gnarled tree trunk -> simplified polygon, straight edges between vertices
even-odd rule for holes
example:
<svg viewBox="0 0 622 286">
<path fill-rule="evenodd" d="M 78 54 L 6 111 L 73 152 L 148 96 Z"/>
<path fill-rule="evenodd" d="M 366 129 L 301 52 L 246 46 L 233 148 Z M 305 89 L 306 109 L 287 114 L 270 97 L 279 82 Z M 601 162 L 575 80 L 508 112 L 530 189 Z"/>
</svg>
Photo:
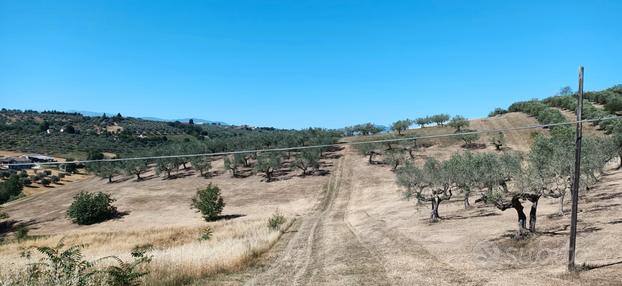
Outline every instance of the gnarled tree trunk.
<svg viewBox="0 0 622 286">
<path fill-rule="evenodd" d="M 539 194 L 533 194 L 523 193 L 514 195 L 509 203 L 500 201 L 498 201 L 494 204 L 501 210 L 504 211 L 509 208 L 514 208 L 517 213 L 518 219 L 518 228 L 516 236 L 518 238 L 524 237 L 527 231 L 534 232 L 536 231 L 537 209 L 538 203 L 540 196 Z M 524 208 L 520 200 L 522 199 L 526 199 L 533 203 L 532 204 L 530 212 L 529 229 L 527 229 L 526 222 L 527 217 L 524 212 Z"/>
</svg>

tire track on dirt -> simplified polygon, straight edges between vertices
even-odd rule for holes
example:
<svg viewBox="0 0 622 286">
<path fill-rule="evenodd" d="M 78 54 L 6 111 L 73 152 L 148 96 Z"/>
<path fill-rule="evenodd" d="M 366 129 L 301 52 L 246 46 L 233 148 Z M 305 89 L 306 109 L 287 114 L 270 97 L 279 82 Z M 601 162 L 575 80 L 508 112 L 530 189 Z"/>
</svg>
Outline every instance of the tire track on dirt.
<svg viewBox="0 0 622 286">
<path fill-rule="evenodd" d="M 386 285 L 388 278 L 380 261 L 358 238 L 345 221 L 345 213 L 351 188 L 342 189 L 342 182 L 348 178 L 344 179 L 344 169 L 346 157 L 340 158 L 325 190 L 325 194 L 318 207 L 312 214 L 302 220 L 295 235 L 290 239 L 283 251 L 267 271 L 260 273 L 245 284 L 250 285 L 335 285 Z"/>
<path fill-rule="evenodd" d="M 347 205 L 345 221 L 352 232 L 360 242 L 364 244 L 382 260 L 388 276 L 392 285 L 418 285 L 422 284 L 431 285 L 484 285 L 485 281 L 473 279 L 462 271 L 444 262 L 427 250 L 423 244 L 400 233 L 397 229 L 389 227 L 385 219 L 373 217 L 363 210 L 353 210 Z M 353 225 L 351 221 L 352 216 L 357 216 L 360 223 Z M 353 193 L 356 186 L 353 182 L 349 187 L 349 196 Z M 355 167 L 351 165 L 346 167 L 351 171 Z"/>
</svg>

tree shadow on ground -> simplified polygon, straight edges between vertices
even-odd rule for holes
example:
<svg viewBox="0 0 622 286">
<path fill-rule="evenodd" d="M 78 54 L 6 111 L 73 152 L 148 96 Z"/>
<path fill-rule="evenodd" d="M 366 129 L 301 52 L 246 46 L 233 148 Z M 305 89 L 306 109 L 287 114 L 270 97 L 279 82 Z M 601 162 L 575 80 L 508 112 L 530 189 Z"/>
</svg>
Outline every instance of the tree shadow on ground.
<svg viewBox="0 0 622 286">
<path fill-rule="evenodd" d="M 591 208 L 587 209 L 587 211 L 591 213 L 596 212 L 611 210 L 615 207 L 620 206 L 619 202 L 618 204 L 617 204 L 597 205 Z"/>
<path fill-rule="evenodd" d="M 216 221 L 225 220 L 225 221 L 234 219 L 247 216 L 244 214 L 229 214 L 225 215 L 220 215 L 216 217 L 217 218 L 211 221 Z"/>
<path fill-rule="evenodd" d="M 186 177 L 195 175 L 195 172 L 193 171 L 181 171 L 166 177 L 162 179 L 165 180 L 171 180 L 184 178 Z"/>
<path fill-rule="evenodd" d="M 225 171 L 220 171 L 214 170 L 216 171 L 211 171 L 205 172 L 202 174 L 198 173 L 198 177 L 201 177 L 205 179 L 210 179 L 216 177 L 225 173 Z"/>
<path fill-rule="evenodd" d="M 607 200 L 615 198 L 622 197 L 622 192 L 617 192 L 619 193 L 604 193 L 596 195 L 595 198 L 597 200 Z"/>
<path fill-rule="evenodd" d="M 480 143 L 472 143 L 468 144 L 464 144 L 460 146 L 463 148 L 472 150 L 477 149 L 484 149 L 486 148 L 486 144 Z"/>
<path fill-rule="evenodd" d="M 342 157 L 343 155 L 339 153 L 327 153 L 325 154 L 324 154 L 322 159 L 338 159 Z"/>
<path fill-rule="evenodd" d="M 35 220 L 29 220 L 24 222 L 16 220 L 9 219 L 4 221 L 0 221 L 0 241 L 9 233 L 13 232 L 14 231 L 19 227 L 28 227 L 36 224 L 38 222 Z"/>
<path fill-rule="evenodd" d="M 114 177 L 111 183 L 120 183 L 133 179 L 133 177 L 127 176 L 125 177 L 123 177 L 115 180 Z"/>
<path fill-rule="evenodd" d="M 580 270 L 584 270 L 586 271 L 601 268 L 617 265 L 622 264 L 622 261 L 617 261 L 615 262 L 608 263 L 602 264 L 592 264 L 586 263 L 580 266 Z"/>
<path fill-rule="evenodd" d="M 141 182 L 150 180 L 158 177 L 157 175 L 153 174 L 147 176 L 143 176 L 139 179 L 136 179 L 133 181 L 137 182 Z"/>
</svg>

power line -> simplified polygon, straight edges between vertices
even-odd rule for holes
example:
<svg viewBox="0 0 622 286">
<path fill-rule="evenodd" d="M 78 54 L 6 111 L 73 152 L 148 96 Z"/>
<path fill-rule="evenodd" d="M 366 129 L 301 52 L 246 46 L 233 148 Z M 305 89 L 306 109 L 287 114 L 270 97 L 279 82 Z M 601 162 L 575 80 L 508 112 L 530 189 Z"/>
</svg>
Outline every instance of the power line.
<svg viewBox="0 0 622 286">
<path fill-rule="evenodd" d="M 198 157 L 209 157 L 238 154 L 242 154 L 262 152 L 274 152 L 291 151 L 320 148 L 343 146 L 344 145 L 354 145 L 410 141 L 422 139 L 444 138 L 458 136 L 476 134 L 482 134 L 498 132 L 518 131 L 523 130 L 543 128 L 568 125 L 573 125 L 579 122 L 585 123 L 590 122 L 596 122 L 622 119 L 622 116 L 607 117 L 568 122 L 545 124 L 499 129 L 481 130 L 465 132 L 411 137 L 373 140 L 366 141 L 340 142 L 329 144 L 277 148 L 261 149 L 206 153 L 151 156 L 124 158 L 89 160 L 82 160 L 66 162 L 51 162 L 29 163 L 17 163 L 5 164 L 2 166 L 21 166 L 44 165 L 55 165 L 71 163 L 79 164 L 83 164 L 103 162 L 117 162 L 126 161 L 149 160 Z"/>
</svg>

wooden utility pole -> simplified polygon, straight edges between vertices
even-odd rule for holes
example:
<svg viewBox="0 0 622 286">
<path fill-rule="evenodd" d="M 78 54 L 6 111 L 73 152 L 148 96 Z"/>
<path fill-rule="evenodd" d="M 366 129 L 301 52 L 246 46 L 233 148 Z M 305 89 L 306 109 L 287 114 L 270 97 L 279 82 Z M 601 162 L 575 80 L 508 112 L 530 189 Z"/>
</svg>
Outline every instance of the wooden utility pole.
<svg viewBox="0 0 622 286">
<path fill-rule="evenodd" d="M 578 212 L 578 200 L 580 179 L 581 169 L 580 171 L 581 157 L 582 125 L 582 123 L 583 93 L 584 68 L 580 65 L 579 70 L 579 85 L 577 97 L 576 120 L 576 134 L 575 157 L 575 167 L 572 188 L 572 199 L 571 222 L 569 250 L 568 271 L 575 271 L 576 269 L 575 261 L 576 253 L 577 214 Z"/>
</svg>

